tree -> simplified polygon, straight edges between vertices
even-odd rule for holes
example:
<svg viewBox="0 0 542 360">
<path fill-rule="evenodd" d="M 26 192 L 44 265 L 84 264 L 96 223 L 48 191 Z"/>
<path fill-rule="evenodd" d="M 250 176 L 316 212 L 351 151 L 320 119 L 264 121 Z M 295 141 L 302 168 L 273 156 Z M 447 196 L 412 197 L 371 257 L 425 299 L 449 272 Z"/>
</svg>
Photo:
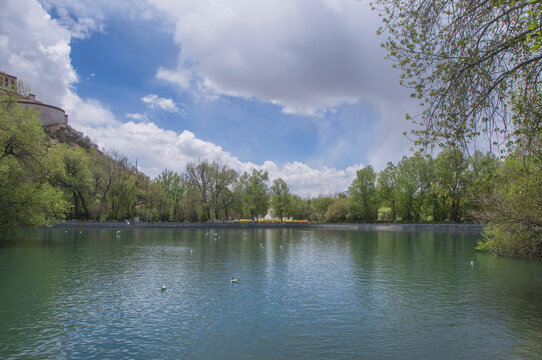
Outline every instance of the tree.
<svg viewBox="0 0 542 360">
<path fill-rule="evenodd" d="M 199 200 L 207 216 L 207 219 L 211 219 L 211 180 L 212 172 L 210 164 L 208 161 L 204 161 L 196 165 L 195 163 L 188 163 L 186 168 L 186 172 L 187 180 L 191 186 L 199 196 Z"/>
<path fill-rule="evenodd" d="M 487 192 L 478 197 L 479 207 L 477 213 L 480 220 L 490 222 L 489 228 L 485 231 L 485 235 L 478 245 L 480 249 L 488 250 L 498 255 L 513 256 L 533 256 L 542 258 L 542 200 L 542 159 L 530 156 L 525 157 L 519 150 L 506 158 L 503 164 L 498 170 Z"/>
<path fill-rule="evenodd" d="M 501 169 L 494 183 L 495 188 L 480 196 L 476 206 L 479 218 L 487 220 L 491 225 L 486 235 L 497 242 L 503 240 L 520 254 L 525 254 L 524 248 L 534 249 L 528 242 L 539 235 L 535 227 L 521 225 L 534 219 L 522 208 L 524 204 L 517 198 L 506 195 L 506 189 L 515 188 L 521 178 L 532 179 L 532 164 L 538 164 L 542 156 L 542 93 L 539 86 L 542 72 L 542 0 L 536 0 L 440 0 L 436 1 L 414 0 L 408 1 L 376 0 L 376 6 L 383 6 L 384 24 L 381 33 L 387 31 L 389 35 L 384 45 L 389 50 L 389 56 L 402 71 L 402 84 L 413 88 L 413 96 L 419 100 L 424 111 L 413 120 L 422 126 L 413 132 L 421 149 L 438 145 L 448 148 L 459 146 L 466 153 L 473 141 L 483 135 L 491 145 L 506 145 L 499 151 L 512 157 L 505 160 L 504 169 L 513 167 L 518 171 L 517 176 L 505 179 L 502 175 L 506 170 Z M 511 215 L 516 226 L 503 227 L 502 213 Z M 542 206 L 535 201 L 531 207 L 542 213 Z M 524 167 L 513 166 L 520 156 Z M 527 181 L 526 186 L 532 186 L 536 189 L 536 181 Z M 531 193 L 534 189 L 524 188 L 521 193 Z M 511 254 L 515 251 L 504 251 L 500 253 Z"/>
<path fill-rule="evenodd" d="M 354 219 L 358 219 L 366 221 L 374 221 L 376 217 L 376 174 L 371 165 L 357 171 L 356 176 L 348 191 L 350 200 L 349 205 L 351 215 Z"/>
<path fill-rule="evenodd" d="M 240 197 L 242 209 L 243 213 L 249 216 L 253 220 L 266 215 L 269 203 L 268 188 L 267 182 L 269 181 L 268 177 L 268 173 L 261 170 L 257 170 L 253 169 L 251 174 L 243 173 L 236 183 L 236 191 Z"/>
<path fill-rule="evenodd" d="M 439 153 L 435 161 L 435 173 L 438 183 L 435 188 L 439 204 L 438 204 L 443 213 L 443 220 L 449 220 L 455 222 L 460 222 L 464 217 L 461 211 L 466 200 L 467 184 L 468 178 L 466 173 L 468 168 L 468 162 L 459 148 L 451 148 Z"/>
<path fill-rule="evenodd" d="M 8 94 L 0 97 L 0 231 L 12 230 L 27 225 L 39 225 L 62 218 L 69 205 L 62 199 L 62 192 L 51 185 L 49 179 L 51 172 L 60 166 L 54 159 L 49 157 L 47 153 L 48 146 L 42 126 L 36 111 L 23 108 L 17 104 L 16 98 Z"/>
<path fill-rule="evenodd" d="M 95 202 L 92 208 L 92 214 L 93 218 L 99 221 L 107 214 L 109 206 L 108 201 L 111 187 L 128 167 L 128 158 L 124 155 L 117 151 L 110 149 L 103 153 L 99 152 L 92 153 L 92 160 L 93 164 L 92 169 L 92 174 L 93 182 L 92 191 Z"/>
<path fill-rule="evenodd" d="M 92 177 L 89 159 L 85 150 L 81 148 L 75 147 L 65 144 L 57 144 L 50 152 L 50 156 L 54 156 L 61 165 L 52 175 L 51 179 L 51 183 L 65 192 L 66 200 L 71 203 L 71 211 L 70 218 L 75 219 L 82 219 L 86 220 L 90 218 L 90 213 L 89 209 L 94 199 L 91 198 Z"/>
<path fill-rule="evenodd" d="M 210 168 L 211 168 L 209 180 L 210 180 L 210 194 L 211 206 L 213 207 L 215 219 L 220 219 L 220 211 L 223 210 L 226 218 L 229 216 L 228 211 L 232 203 L 233 199 L 231 192 L 234 183 L 238 176 L 237 172 L 219 161 L 213 161 Z"/>
<path fill-rule="evenodd" d="M 223 209 L 227 216 L 228 209 L 232 202 L 232 197 L 227 193 L 231 191 L 234 183 L 237 177 L 237 173 L 235 171 L 219 161 L 210 162 L 206 160 L 197 164 L 191 163 L 187 164 L 186 173 L 188 183 L 195 191 L 199 198 L 199 201 L 208 220 L 211 219 L 212 209 L 215 220 L 220 217 L 220 211 Z"/>
<path fill-rule="evenodd" d="M 479 136 L 485 136 L 491 144 L 510 143 L 511 129 L 520 129 L 533 124 L 525 123 L 526 118 L 516 117 L 513 126 L 510 107 L 513 97 L 522 107 L 529 108 L 539 106 L 539 85 L 542 72 L 541 23 L 542 0 L 439 0 L 435 1 L 417 0 L 406 1 L 386 0 L 375 0 L 373 7 L 383 14 L 384 25 L 380 33 L 387 32 L 388 37 L 384 44 L 395 66 L 402 70 L 401 83 L 413 90 L 412 96 L 420 100 L 423 111 L 419 116 L 421 128 L 412 131 L 417 138 L 416 143 L 424 147 L 438 144 L 448 147 L 460 146 L 466 151 L 469 143 Z M 540 116 L 534 121 L 540 126 Z"/>
<path fill-rule="evenodd" d="M 289 189 L 286 183 L 280 178 L 274 180 L 271 189 L 270 207 L 273 209 L 273 213 L 275 217 L 279 217 L 281 222 L 283 221 L 283 217 L 285 216 L 289 209 L 291 200 L 289 194 Z"/>
<path fill-rule="evenodd" d="M 396 202 L 394 194 L 396 187 L 396 174 L 397 170 L 395 166 L 392 162 L 388 162 L 388 163 L 385 169 L 378 173 L 377 180 L 377 195 L 380 204 L 391 211 L 391 215 L 389 212 L 386 212 L 386 217 L 379 216 L 379 218 L 386 219 L 389 221 L 395 221 L 396 206 Z"/>
<path fill-rule="evenodd" d="M 163 216 L 163 220 L 174 220 L 179 221 L 178 215 L 180 215 L 183 198 L 186 196 L 187 189 L 187 185 L 179 174 L 171 170 L 165 169 L 153 181 L 162 188 L 167 202 L 167 208 Z"/>
<path fill-rule="evenodd" d="M 108 195 L 108 206 L 109 204 L 108 218 L 115 220 L 123 220 L 130 219 L 136 215 L 136 207 L 138 194 L 137 193 L 136 176 L 131 171 L 125 170 L 119 175 L 111 185 Z"/>
<path fill-rule="evenodd" d="M 310 208 L 312 213 L 311 218 L 314 218 L 320 221 L 326 220 L 325 219 L 325 215 L 330 205 L 334 203 L 334 199 L 333 199 L 329 197 L 321 197 L 312 199 L 310 204 Z"/>
<path fill-rule="evenodd" d="M 349 202 L 347 197 L 341 197 L 333 202 L 334 203 L 329 206 L 325 214 L 326 221 L 335 222 L 345 221 L 349 212 Z"/>
<path fill-rule="evenodd" d="M 307 219 L 310 211 L 309 205 L 307 201 L 295 195 L 290 195 L 289 206 L 285 214 L 295 220 Z"/>
<path fill-rule="evenodd" d="M 410 158 L 404 157 L 397 165 L 395 196 L 396 202 L 396 212 L 398 220 L 407 221 L 418 221 L 421 217 L 421 207 L 423 203 L 425 192 L 428 187 L 426 173 L 427 168 L 425 160 L 422 156 L 416 155 Z"/>
<path fill-rule="evenodd" d="M 419 181 L 414 167 L 410 158 L 404 157 L 397 165 L 397 187 L 396 185 L 394 196 L 396 200 L 396 212 L 398 219 L 396 220 L 414 220 L 415 214 L 414 198 L 419 189 Z"/>
<path fill-rule="evenodd" d="M 493 187 L 493 182 L 501 162 L 497 156 L 489 152 L 484 154 L 480 151 L 476 151 L 469 160 L 469 169 L 466 176 L 468 180 L 467 195 L 469 216 L 475 216 L 479 209 L 479 197 L 490 192 Z"/>
</svg>

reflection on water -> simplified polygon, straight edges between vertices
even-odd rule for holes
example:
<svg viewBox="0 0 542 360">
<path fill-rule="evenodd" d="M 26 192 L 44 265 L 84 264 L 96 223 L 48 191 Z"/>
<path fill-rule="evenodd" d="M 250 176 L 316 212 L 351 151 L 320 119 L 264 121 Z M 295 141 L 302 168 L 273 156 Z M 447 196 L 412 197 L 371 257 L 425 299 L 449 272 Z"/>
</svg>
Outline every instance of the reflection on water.
<svg viewBox="0 0 542 360">
<path fill-rule="evenodd" d="M 418 232 L 378 232 L 287 230 L 161 230 L 71 230 L 48 229 L 24 232 L 17 241 L 4 241 L 0 249 L 0 358 L 287 358 L 517 358 L 542 358 L 542 264 L 536 261 L 503 259 L 475 252 L 476 235 Z M 240 279 L 238 284 L 230 283 L 232 276 Z M 159 291 L 162 283 L 167 283 L 167 291 Z"/>
</svg>

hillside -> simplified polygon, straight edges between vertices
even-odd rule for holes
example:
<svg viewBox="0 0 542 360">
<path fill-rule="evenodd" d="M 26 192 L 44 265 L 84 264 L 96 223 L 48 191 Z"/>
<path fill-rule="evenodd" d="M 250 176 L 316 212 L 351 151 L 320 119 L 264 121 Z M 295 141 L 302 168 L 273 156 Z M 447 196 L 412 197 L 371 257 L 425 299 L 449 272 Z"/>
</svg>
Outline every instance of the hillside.
<svg viewBox="0 0 542 360">
<path fill-rule="evenodd" d="M 44 130 L 48 138 L 51 143 L 65 143 L 72 146 L 75 146 L 86 149 L 93 148 L 98 150 L 98 146 L 91 141 L 89 137 L 67 125 L 61 124 L 49 126 L 44 126 Z"/>
</svg>

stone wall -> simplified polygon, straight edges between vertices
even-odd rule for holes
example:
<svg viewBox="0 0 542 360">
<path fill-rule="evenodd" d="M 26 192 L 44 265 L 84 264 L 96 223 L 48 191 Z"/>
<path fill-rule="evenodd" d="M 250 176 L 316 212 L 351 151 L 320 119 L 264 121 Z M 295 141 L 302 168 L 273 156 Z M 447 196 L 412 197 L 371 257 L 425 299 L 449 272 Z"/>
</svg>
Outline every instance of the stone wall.
<svg viewBox="0 0 542 360">
<path fill-rule="evenodd" d="M 452 232 L 462 232 L 481 233 L 486 226 L 483 224 L 383 224 L 293 224 L 289 223 L 281 224 L 223 223 L 183 223 L 165 222 L 159 223 L 155 222 L 151 223 L 141 222 L 128 224 L 125 222 L 84 222 L 71 221 L 55 224 L 54 227 L 61 228 L 81 228 L 85 227 L 92 228 L 164 228 L 187 229 L 195 228 L 204 229 L 212 228 L 215 229 L 262 229 L 266 228 L 273 229 L 311 229 L 334 230 L 363 231 L 429 231 Z"/>
<path fill-rule="evenodd" d="M 44 126 L 61 125 L 59 124 L 68 125 L 68 117 L 63 109 L 55 106 L 49 105 L 37 100 L 35 94 L 29 94 L 28 96 L 15 93 L 17 85 L 17 77 L 1 72 L 0 73 L 0 95 L 6 93 L 10 93 L 18 97 L 18 103 L 26 108 L 34 108 L 39 111 L 42 124 Z"/>
<path fill-rule="evenodd" d="M 57 107 L 23 98 L 22 98 L 17 102 L 26 108 L 33 108 L 37 109 L 40 113 L 41 122 L 43 126 L 50 126 L 54 125 L 61 124 L 67 125 L 67 116 L 65 113 L 65 111 Z"/>
</svg>

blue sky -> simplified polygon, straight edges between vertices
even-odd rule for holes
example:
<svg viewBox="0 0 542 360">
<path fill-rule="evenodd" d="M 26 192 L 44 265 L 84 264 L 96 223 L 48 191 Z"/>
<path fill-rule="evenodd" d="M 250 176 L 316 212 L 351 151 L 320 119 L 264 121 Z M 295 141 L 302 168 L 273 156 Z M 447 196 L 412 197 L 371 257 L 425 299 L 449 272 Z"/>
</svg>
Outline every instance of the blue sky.
<svg viewBox="0 0 542 360">
<path fill-rule="evenodd" d="M 271 178 L 282 177 L 294 192 L 307 197 L 345 191 L 360 167 L 371 165 L 378 169 L 408 153 L 411 143 L 401 135 L 410 126 L 403 115 L 416 110 L 406 91 L 397 84 L 397 74 L 385 60 L 376 31 L 380 20 L 364 0 L 282 0 L 272 1 L 150 0 L 144 1 L 6 0 L 0 6 L 0 69 L 26 81 L 40 100 L 62 107 L 69 113 L 70 125 L 88 135 L 103 149 L 115 149 L 125 154 L 152 178 L 165 168 L 182 171 L 189 161 L 220 159 L 240 172 L 255 168 L 269 171 Z"/>
</svg>

